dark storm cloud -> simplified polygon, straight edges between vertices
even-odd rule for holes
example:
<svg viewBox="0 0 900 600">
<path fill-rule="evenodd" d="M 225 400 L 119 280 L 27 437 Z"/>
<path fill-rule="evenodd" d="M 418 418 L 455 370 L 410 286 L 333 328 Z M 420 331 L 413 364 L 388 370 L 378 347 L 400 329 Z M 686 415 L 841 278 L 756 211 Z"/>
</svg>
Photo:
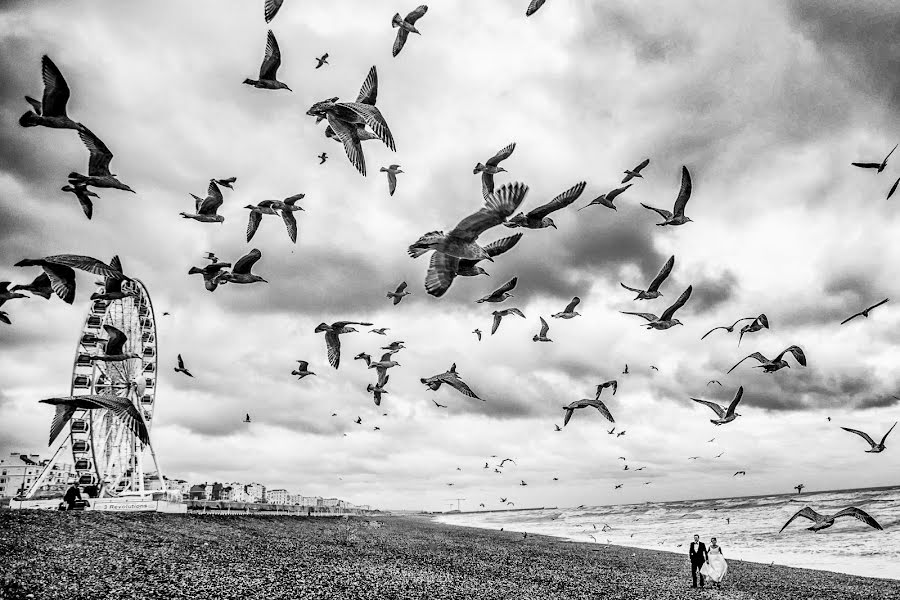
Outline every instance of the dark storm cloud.
<svg viewBox="0 0 900 600">
<path fill-rule="evenodd" d="M 732 299 L 739 288 L 737 277 L 730 271 L 725 271 L 724 273 L 716 277 L 698 279 L 690 283 L 693 287 L 691 297 L 685 308 L 698 313 L 706 311 L 710 311 Z"/>
<path fill-rule="evenodd" d="M 806 37 L 816 43 L 831 68 L 860 88 L 883 97 L 896 112 L 900 107 L 900 47 L 896 42 L 897 32 L 900 28 L 900 14 L 895 3 L 889 0 L 884 1 L 868 0 L 849 4 L 832 0 L 794 0 L 787 6 L 798 28 Z"/>
<path fill-rule="evenodd" d="M 896 405 L 900 404 L 900 398 L 893 395 L 881 395 L 860 401 L 855 408 L 862 409 L 883 408 L 896 406 Z"/>
</svg>

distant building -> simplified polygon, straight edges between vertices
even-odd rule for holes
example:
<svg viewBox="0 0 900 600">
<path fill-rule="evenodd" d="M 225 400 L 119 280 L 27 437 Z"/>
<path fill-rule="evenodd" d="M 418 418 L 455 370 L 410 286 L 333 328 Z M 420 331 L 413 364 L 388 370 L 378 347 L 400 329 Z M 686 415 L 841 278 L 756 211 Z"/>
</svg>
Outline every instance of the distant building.
<svg viewBox="0 0 900 600">
<path fill-rule="evenodd" d="M 190 487 L 189 496 L 189 500 L 210 500 L 209 493 L 211 490 L 208 491 L 208 486 L 205 484 L 198 484 Z"/>
<path fill-rule="evenodd" d="M 273 489 L 267 491 L 266 496 L 266 501 L 267 503 L 284 505 L 288 503 L 288 499 L 289 495 L 286 489 Z"/>
<path fill-rule="evenodd" d="M 316 507 L 323 506 L 322 502 L 324 498 L 318 497 L 314 497 L 300 496 L 299 504 L 303 506 Z"/>
<path fill-rule="evenodd" d="M 189 495 L 192 486 L 184 480 L 178 479 L 171 479 L 167 477 L 164 477 L 166 484 L 166 489 L 170 491 L 176 491 L 180 493 L 184 496 Z M 145 490 L 152 491 L 162 490 L 162 486 L 158 476 L 155 474 L 145 476 L 144 486 Z"/>
<path fill-rule="evenodd" d="M 246 486 L 238 482 L 225 483 L 226 488 L 231 488 L 229 494 L 229 500 L 233 502 L 251 502 L 249 496 L 246 492 Z"/>
<path fill-rule="evenodd" d="M 14 452 L 6 459 L 0 459 L 0 497 L 12 497 L 26 492 L 40 475 L 45 466 L 49 463 L 49 459 L 41 459 L 38 454 L 29 454 Z M 76 475 L 72 464 L 57 463 L 52 468 L 50 472 L 43 480 L 41 490 L 45 491 L 60 490 L 64 491 L 70 481 L 75 479 Z"/>
<path fill-rule="evenodd" d="M 325 498 L 322 502 L 322 506 L 330 508 L 342 508 L 344 503 L 343 501 L 337 498 Z"/>
<path fill-rule="evenodd" d="M 249 497 L 249 502 L 262 502 L 266 500 L 266 488 L 264 485 L 256 483 L 250 483 L 245 488 L 245 492 Z"/>
</svg>

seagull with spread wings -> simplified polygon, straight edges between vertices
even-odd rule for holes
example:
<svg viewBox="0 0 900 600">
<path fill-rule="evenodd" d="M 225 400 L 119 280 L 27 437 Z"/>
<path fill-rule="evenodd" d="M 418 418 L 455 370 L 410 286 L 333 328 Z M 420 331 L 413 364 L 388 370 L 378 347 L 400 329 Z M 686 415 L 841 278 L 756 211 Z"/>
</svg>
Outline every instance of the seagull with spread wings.
<svg viewBox="0 0 900 600">
<path fill-rule="evenodd" d="M 277 72 L 281 64 L 281 53 L 276 38 L 270 29 L 267 35 L 267 42 L 264 57 L 259 70 L 259 79 L 255 80 L 254 79 L 246 78 L 243 83 L 259 89 L 266 89 L 270 90 L 285 89 L 292 91 L 285 83 L 277 80 Z"/>
<path fill-rule="evenodd" d="M 888 436 L 896 425 L 896 421 L 883 437 L 880 442 L 876 442 L 866 433 L 862 431 L 843 427 L 841 429 L 858 435 L 864 439 L 871 446 L 869 450 L 864 451 L 868 453 L 880 453 L 886 449 L 885 442 Z"/>
<path fill-rule="evenodd" d="M 80 127 L 79 136 L 89 152 L 88 176 L 75 172 L 71 172 L 68 177 L 69 184 L 74 186 L 83 185 L 101 188 L 113 188 L 135 193 L 133 189 L 118 180 L 115 175 L 110 173 L 109 165 L 113 157 L 112 153 L 100 139 L 85 127 Z"/>
<path fill-rule="evenodd" d="M 44 86 L 42 100 L 39 101 L 29 96 L 25 96 L 26 101 L 31 105 L 33 109 L 23 114 L 19 120 L 20 125 L 24 127 L 44 126 L 52 128 L 82 130 L 83 126 L 69 118 L 66 112 L 66 106 L 70 96 L 70 90 L 65 79 L 57 67 L 48 56 L 44 55 L 42 59 L 42 78 Z"/>
<path fill-rule="evenodd" d="M 139 411 L 129 398 L 110 395 L 103 395 L 92 394 L 79 396 L 59 397 L 40 400 L 41 403 L 50 404 L 57 408 L 51 424 L 49 443 L 50 446 L 69 422 L 77 410 L 86 410 L 105 409 L 109 411 L 124 424 L 126 428 L 145 445 L 150 445 L 149 433 L 145 423 Z"/>
<path fill-rule="evenodd" d="M 311 375 L 317 375 L 308 369 L 309 364 L 308 361 L 301 360 L 297 360 L 298 366 L 296 369 L 291 372 L 291 375 L 297 376 L 298 380 Z"/>
<path fill-rule="evenodd" d="M 552 318 L 570 319 L 581 315 L 574 310 L 580 302 L 580 297 L 575 296 L 570 302 L 564 309 L 564 310 L 555 314 L 551 315 Z"/>
<path fill-rule="evenodd" d="M 337 97 L 315 103 L 307 112 L 307 115 L 315 117 L 318 122 L 326 118 L 332 135 L 326 127 L 326 137 L 336 136 L 342 143 L 349 160 L 362 175 L 366 175 L 365 159 L 361 144 L 364 139 L 373 139 L 365 130 L 366 126 L 370 127 L 375 136 L 379 139 L 392 151 L 396 151 L 394 139 L 387 123 L 380 111 L 375 105 L 378 84 L 376 67 L 372 66 L 365 80 L 355 102 L 337 102 Z"/>
<path fill-rule="evenodd" d="M 220 283 L 226 283 L 219 280 L 219 276 L 223 274 L 224 269 L 231 267 L 233 264 L 226 262 L 220 262 L 213 257 L 214 261 L 202 268 L 194 266 L 189 269 L 188 274 L 201 274 L 204 280 L 204 284 L 206 289 L 211 292 L 215 291 Z"/>
<path fill-rule="evenodd" d="M 649 158 L 644 160 L 632 169 L 624 171 L 625 175 L 621 183 L 626 183 L 633 178 L 643 178 L 641 171 L 649 165 L 650 161 Z"/>
<path fill-rule="evenodd" d="M 511 143 L 499 151 L 491 158 L 484 163 L 478 162 L 473 170 L 473 174 L 481 173 L 482 181 L 482 191 L 485 198 L 494 191 L 494 181 L 493 176 L 501 172 L 506 172 L 506 169 L 500 166 L 499 163 L 510 157 L 514 150 L 516 145 L 515 143 Z"/>
<path fill-rule="evenodd" d="M 180 372 L 190 377 L 194 377 L 187 368 L 186 368 L 181 354 L 177 354 L 177 366 L 173 368 L 175 372 Z"/>
<path fill-rule="evenodd" d="M 833 526 L 836 519 L 843 517 L 852 517 L 878 530 L 884 529 L 875 519 L 861 509 L 854 507 L 848 507 L 832 515 L 826 515 L 820 514 L 808 506 L 806 506 L 793 515 L 785 524 L 778 533 L 783 532 L 786 527 L 798 517 L 802 517 L 810 520 L 814 522 L 813 526 L 806 529 L 816 532 Z"/>
<path fill-rule="evenodd" d="M 575 410 L 591 407 L 595 408 L 609 421 L 613 423 L 615 422 L 613 417 L 609 410 L 599 398 L 593 399 L 584 399 L 573 402 L 562 408 L 565 411 L 564 422 L 565 427 L 574 413 Z"/>
<path fill-rule="evenodd" d="M 535 334 L 533 337 L 533 342 L 553 342 L 547 336 L 549 330 L 549 326 L 543 317 L 540 317 L 541 327 L 539 334 Z"/>
<path fill-rule="evenodd" d="M 73 185 L 66 185 L 61 188 L 61 191 L 68 192 L 74 194 L 88 220 L 92 219 L 93 209 L 93 202 L 90 198 L 99 198 L 100 196 L 96 193 L 88 189 L 87 184 L 85 183 L 77 183 Z"/>
<path fill-rule="evenodd" d="M 744 334 L 756 332 L 764 329 L 769 329 L 769 323 L 767 317 L 764 313 L 761 313 L 749 324 L 742 327 L 739 336 L 739 347 L 740 345 Z"/>
<path fill-rule="evenodd" d="M 764 372 L 769 373 L 775 372 L 785 367 L 791 367 L 783 357 L 787 353 L 791 353 L 801 366 L 807 366 L 807 360 L 803 351 L 799 346 L 791 345 L 780 353 L 774 359 L 770 360 L 759 352 L 755 352 L 743 358 L 730 369 L 726 374 L 732 371 L 745 360 L 751 358 L 758 361 L 761 364 L 754 366 L 757 368 L 762 368 Z"/>
<path fill-rule="evenodd" d="M 303 211 L 304 209 L 295 203 L 304 198 L 306 194 L 300 193 L 280 200 L 264 200 L 255 205 L 248 205 L 244 207 L 250 210 L 247 231 L 247 242 L 251 241 L 260 225 L 263 215 L 281 215 L 291 241 L 296 243 L 298 229 L 296 219 L 292 213 L 296 211 Z"/>
<path fill-rule="evenodd" d="M 443 373 L 427 378 L 420 378 L 421 383 L 425 385 L 433 391 L 438 390 L 443 383 L 455 389 L 463 395 L 477 399 L 481 399 L 462 381 L 456 369 L 456 365 L 454 362 L 449 370 Z"/>
<path fill-rule="evenodd" d="M 463 276 L 470 277 L 489 274 L 478 264 L 480 260 L 461 259 L 436 251 L 432 255 L 427 273 L 426 272 L 425 286 L 428 293 L 433 296 L 440 297 L 448 290 L 456 276 Z M 505 253 L 517 244 L 523 234 L 519 233 L 493 242 L 484 247 L 488 255 L 492 258 Z M 427 251 L 419 250 L 415 256 Z"/>
<path fill-rule="evenodd" d="M 132 359 L 141 359 L 140 355 L 134 352 L 126 352 L 125 347 L 128 341 L 127 335 L 119 329 L 106 323 L 103 327 L 108 336 L 107 341 L 105 345 L 104 354 L 100 355 L 90 356 L 89 359 L 92 362 L 98 361 L 105 362 L 119 362 Z"/>
<path fill-rule="evenodd" d="M 692 193 L 692 184 L 690 174 L 686 166 L 682 166 L 682 183 L 674 204 L 673 213 L 666 210 L 653 207 L 642 203 L 641 205 L 645 208 L 656 212 L 665 220 L 661 223 L 657 223 L 658 226 L 675 226 L 682 225 L 693 220 L 684 215 L 686 205 L 690 198 Z"/>
<path fill-rule="evenodd" d="M 647 313 L 620 311 L 622 314 L 626 314 L 639 316 L 647 321 L 646 325 L 648 329 L 664 330 L 672 327 L 676 325 L 684 325 L 677 319 L 673 318 L 675 312 L 685 304 L 690 297 L 692 290 L 692 286 L 689 286 L 674 303 L 670 306 L 658 318 L 655 314 Z"/>
<path fill-rule="evenodd" d="M 627 286 L 620 282 L 621 287 L 638 294 L 633 300 L 645 300 L 658 298 L 663 295 L 659 292 L 659 288 L 669 276 L 674 266 L 675 259 L 674 255 L 669 258 L 649 285 L 647 289 L 643 290 Z"/>
<path fill-rule="evenodd" d="M 8 289 L 10 293 L 20 290 L 29 292 L 33 295 L 42 297 L 49 300 L 50 296 L 54 294 L 50 279 L 46 273 L 41 273 L 29 284 L 17 284 Z M 6 300 L 11 299 L 7 297 L 0 301 L 0 306 Z"/>
<path fill-rule="evenodd" d="M 587 182 L 581 182 L 563 192 L 545 204 L 534 209 L 527 213 L 519 213 L 504 223 L 504 226 L 511 228 L 521 227 L 531 229 L 541 229 L 550 227 L 557 228 L 555 222 L 548 215 L 556 211 L 563 209 L 573 203 L 583 192 Z"/>
<path fill-rule="evenodd" d="M 366 388 L 368 392 L 373 394 L 373 399 L 376 406 L 380 406 L 383 394 L 387 394 L 388 393 L 385 387 L 389 380 L 389 376 L 387 373 L 386 369 L 379 368 L 377 371 L 378 379 L 376 384 L 368 384 Z"/>
<path fill-rule="evenodd" d="M 224 216 L 218 214 L 217 211 L 222 205 L 224 201 L 222 193 L 214 179 L 210 179 L 206 198 L 201 198 L 191 193 L 195 201 L 195 212 L 191 213 L 181 212 L 180 215 L 185 218 L 207 223 L 224 223 Z"/>
<path fill-rule="evenodd" d="M 252 268 L 261 258 L 261 251 L 255 248 L 235 262 L 234 266 L 230 272 L 221 272 L 216 278 L 217 283 L 225 282 L 239 284 L 250 284 L 258 282 L 262 282 L 269 283 L 265 279 L 251 272 Z"/>
<path fill-rule="evenodd" d="M 503 223 L 508 219 L 524 200 L 529 187 L 521 183 L 505 184 L 486 198 L 482 208 L 465 218 L 446 234 L 442 231 L 432 231 L 425 234 L 408 248 L 408 252 L 414 259 L 431 249 L 458 259 L 479 260 L 485 259 L 493 262 L 493 258 L 486 249 L 477 243 L 478 237 L 487 230 Z"/>
<path fill-rule="evenodd" d="M 477 328 L 471 332 L 477 335 L 478 341 L 481 341 L 482 337 L 482 333 L 480 329 Z"/>
<path fill-rule="evenodd" d="M 734 396 L 727 408 L 724 407 L 714 402 L 691 397 L 692 400 L 708 407 L 714 411 L 717 415 L 718 419 L 711 419 L 710 422 L 716 425 L 722 425 L 734 421 L 740 414 L 734 411 L 741 400 L 743 395 L 743 386 L 740 386 Z"/>
<path fill-rule="evenodd" d="M 757 317 L 744 317 L 735 321 L 732 325 L 728 326 L 718 326 L 711 329 L 703 335 L 700 339 L 702 340 L 715 331 L 720 330 L 720 329 L 728 332 L 729 333 L 733 333 L 734 329 L 738 323 L 747 320 L 755 320 Z"/>
<path fill-rule="evenodd" d="M 19 267 L 40 266 L 48 277 L 53 291 L 61 299 L 70 305 L 74 302 L 76 286 L 74 269 L 78 269 L 106 277 L 112 277 L 125 278 L 124 274 L 113 267 L 102 262 L 92 257 L 77 255 L 54 255 L 38 259 L 25 259 L 21 260 L 13 265 Z"/>
<path fill-rule="evenodd" d="M 320 68 L 324 65 L 326 64 L 330 64 L 327 59 L 328 59 L 329 55 L 328 53 L 324 53 L 321 57 L 316 57 L 315 59 L 317 63 L 315 69 L 319 69 Z"/>
<path fill-rule="evenodd" d="M 117 254 L 110 262 L 110 265 L 116 273 L 105 276 L 103 282 L 98 282 L 98 284 L 103 286 L 103 292 L 96 292 L 91 295 L 90 300 L 118 300 L 138 295 L 138 293 L 133 287 L 125 289 L 122 286 L 123 281 L 128 280 L 123 275 L 123 270 L 120 258 Z"/>
<path fill-rule="evenodd" d="M 886 167 L 889 158 L 896 149 L 897 149 L 898 145 L 895 145 L 889 153 L 885 157 L 880 163 L 864 162 L 852 162 L 851 165 L 861 168 L 872 169 L 876 169 L 876 174 L 881 173 Z"/>
<path fill-rule="evenodd" d="M 355 328 L 348 326 L 352 325 L 371 326 L 374 324 L 369 322 L 339 321 L 331 324 L 321 323 L 314 330 L 316 333 L 325 332 L 325 339 L 329 363 L 337 370 L 340 363 L 340 350 L 341 346 L 340 342 L 339 335 L 348 333 L 357 332 Z M 369 361 L 365 361 L 370 365 Z"/>
<path fill-rule="evenodd" d="M 425 15 L 428 9 L 427 5 L 420 5 L 414 10 L 407 14 L 405 18 L 401 17 L 400 13 L 396 13 L 392 19 L 392 28 L 399 28 L 392 49 L 392 56 L 396 57 L 403 48 L 410 33 L 421 34 L 415 26 L 416 22 Z"/>
<path fill-rule="evenodd" d="M 502 302 L 514 295 L 509 292 L 517 285 L 517 277 L 514 277 L 489 294 L 477 300 L 476 303 L 482 303 L 486 302 L 493 303 L 497 303 Z"/>
<path fill-rule="evenodd" d="M 614 205 L 614 201 L 617 196 L 625 192 L 632 184 L 617 188 L 599 196 L 590 202 L 589 204 L 578 209 L 579 211 L 594 205 L 602 205 L 617 211 L 617 207 Z"/>
<path fill-rule="evenodd" d="M 509 315 L 516 315 L 525 318 L 525 316 L 519 308 L 509 308 L 503 310 L 493 311 L 493 320 L 491 332 L 491 335 L 494 335 L 500 325 L 502 318 Z"/>
<path fill-rule="evenodd" d="M 381 167 L 380 172 L 386 172 L 389 185 L 389 195 L 393 196 L 396 189 L 397 183 L 397 174 L 405 172 L 400 169 L 400 165 L 393 164 L 388 167 Z"/>
<path fill-rule="evenodd" d="M 599 384 L 596 388 L 596 397 L 599 398 L 604 388 L 612 388 L 612 394 L 614 395 L 616 394 L 618 385 L 617 380 L 610 380 Z"/>
<path fill-rule="evenodd" d="M 406 291 L 407 285 L 405 281 L 398 285 L 395 291 L 386 293 L 386 297 L 393 300 L 393 305 L 398 305 L 403 298 L 403 296 L 410 295 L 410 291 Z"/>
<path fill-rule="evenodd" d="M 885 299 L 861 311 L 856 313 L 844 320 L 840 324 L 842 325 L 860 316 L 868 318 L 869 312 L 878 307 L 888 302 L 890 298 L 885 298 Z"/>
</svg>

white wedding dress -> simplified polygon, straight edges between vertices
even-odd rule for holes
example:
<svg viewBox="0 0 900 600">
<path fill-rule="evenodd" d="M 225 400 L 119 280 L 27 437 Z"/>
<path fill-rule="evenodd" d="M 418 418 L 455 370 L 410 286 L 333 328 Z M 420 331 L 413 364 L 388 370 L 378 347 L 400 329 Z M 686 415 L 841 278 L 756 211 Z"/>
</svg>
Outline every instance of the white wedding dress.
<svg viewBox="0 0 900 600">
<path fill-rule="evenodd" d="M 709 580 L 718 583 L 722 581 L 727 572 L 728 566 L 722 554 L 720 545 L 708 548 L 708 559 L 701 569 L 701 574 Z"/>
</svg>

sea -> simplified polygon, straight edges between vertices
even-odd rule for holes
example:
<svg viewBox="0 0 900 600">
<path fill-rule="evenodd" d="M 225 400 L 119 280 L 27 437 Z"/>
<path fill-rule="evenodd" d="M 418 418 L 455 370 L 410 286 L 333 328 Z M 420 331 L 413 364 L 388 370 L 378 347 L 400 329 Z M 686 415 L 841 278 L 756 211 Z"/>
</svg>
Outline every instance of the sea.
<svg viewBox="0 0 900 600">
<path fill-rule="evenodd" d="M 437 521 L 448 524 L 553 536 L 573 541 L 653 549 L 686 555 L 695 533 L 708 545 L 711 537 L 717 537 L 725 558 L 883 578 L 900 579 L 900 486 L 893 487 L 745 497 L 644 503 L 627 505 L 585 506 L 570 508 L 446 513 L 436 516 Z M 780 529 L 792 515 L 807 505 L 821 514 L 831 514 L 853 505 L 869 513 L 885 529 L 880 532 L 853 518 L 839 518 L 832 527 L 818 532 L 807 531 L 811 521 L 798 516 L 781 534 Z"/>
</svg>

